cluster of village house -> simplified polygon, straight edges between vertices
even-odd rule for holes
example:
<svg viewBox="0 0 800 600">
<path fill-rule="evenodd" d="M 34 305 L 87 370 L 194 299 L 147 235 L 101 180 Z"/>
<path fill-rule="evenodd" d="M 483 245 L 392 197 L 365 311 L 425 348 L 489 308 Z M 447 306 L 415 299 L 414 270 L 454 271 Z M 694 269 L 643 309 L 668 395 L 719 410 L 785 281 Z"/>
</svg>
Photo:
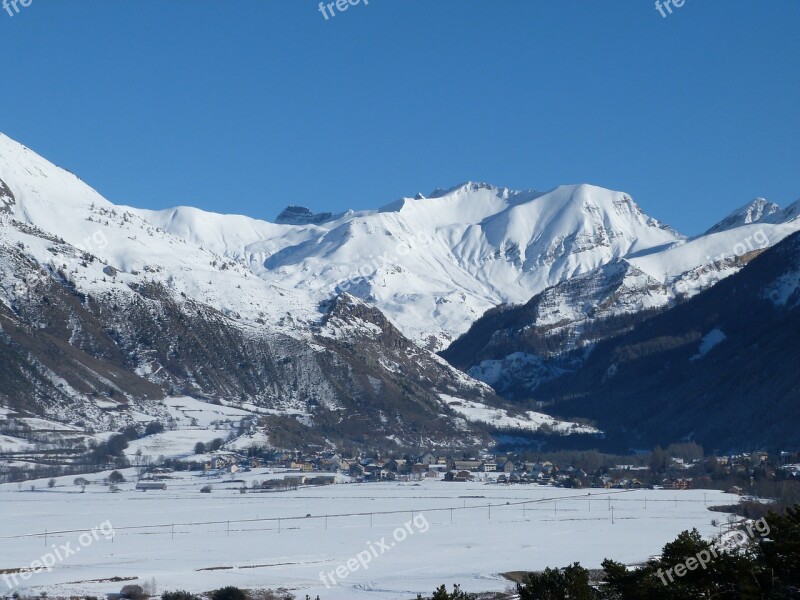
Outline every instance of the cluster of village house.
<svg viewBox="0 0 800 600">
<path fill-rule="evenodd" d="M 208 474 L 224 472 L 232 475 L 255 468 L 275 468 L 289 470 L 282 479 L 267 479 L 260 485 L 264 489 L 285 489 L 305 485 L 326 485 L 335 483 L 337 474 L 346 474 L 361 482 L 380 481 L 434 479 L 456 482 L 469 481 L 478 478 L 490 478 L 500 484 L 532 483 L 558 486 L 630 489 L 644 487 L 643 481 L 650 481 L 648 466 L 620 465 L 589 474 L 579 467 L 562 468 L 549 461 L 528 462 L 517 460 L 512 456 L 485 455 L 481 458 L 459 459 L 450 455 L 427 452 L 414 457 L 384 459 L 377 457 L 345 458 L 334 452 L 327 452 L 304 455 L 298 452 L 274 451 L 248 458 L 237 452 L 220 451 L 202 465 Z M 680 471 L 690 470 L 704 460 L 688 461 L 672 459 L 669 476 L 662 479 L 659 485 L 665 489 L 680 490 L 706 486 L 711 480 L 708 476 L 680 477 Z M 715 457 L 718 466 L 724 473 L 749 475 L 755 467 L 765 467 L 771 457 L 763 451 L 754 453 Z M 796 464 L 800 456 L 789 453 L 781 453 L 779 459 L 782 466 L 791 475 L 800 477 L 800 465 Z M 150 476 L 158 480 L 160 468 L 150 469 Z M 741 494 L 742 490 L 734 486 L 729 491 Z"/>
<path fill-rule="evenodd" d="M 427 452 L 411 458 L 377 458 L 373 457 L 345 458 L 335 453 L 321 453 L 305 457 L 294 452 L 276 451 L 261 457 L 244 458 L 237 453 L 222 452 L 204 464 L 204 469 L 208 472 L 226 471 L 232 474 L 258 467 L 282 468 L 308 474 L 287 474 L 283 480 L 268 480 L 262 485 L 267 488 L 334 483 L 335 475 L 321 475 L 311 476 L 311 473 L 344 473 L 362 482 L 379 481 L 437 479 L 445 481 L 462 482 L 484 477 L 489 473 L 493 473 L 492 479 L 500 483 L 537 483 L 543 485 L 566 485 L 582 487 L 629 488 L 641 487 L 643 482 L 630 474 L 638 467 L 626 467 L 626 476 L 608 475 L 592 476 L 582 469 L 574 467 L 561 468 L 549 461 L 533 462 L 517 461 L 509 457 L 488 456 L 481 458 L 460 459 L 449 455 Z M 669 489 L 685 489 L 690 487 L 690 479 L 677 479 L 664 482 Z"/>
</svg>

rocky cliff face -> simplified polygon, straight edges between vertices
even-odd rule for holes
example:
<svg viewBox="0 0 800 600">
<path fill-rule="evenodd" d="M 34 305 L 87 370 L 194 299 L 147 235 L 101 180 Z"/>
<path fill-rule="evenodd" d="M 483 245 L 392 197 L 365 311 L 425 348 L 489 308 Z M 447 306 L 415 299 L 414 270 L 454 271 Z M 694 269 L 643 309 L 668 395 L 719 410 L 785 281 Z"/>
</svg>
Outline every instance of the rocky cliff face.
<svg viewBox="0 0 800 600">
<path fill-rule="evenodd" d="M 0 213 L 10 213 L 12 207 L 15 203 L 15 198 L 13 194 L 9 188 L 1 178 L 0 181 Z"/>
<path fill-rule="evenodd" d="M 283 210 L 277 217 L 275 222 L 278 224 L 299 225 L 314 224 L 319 224 L 329 220 L 333 217 L 332 213 L 326 212 L 315 214 L 309 209 L 305 207 L 290 205 Z"/>
</svg>

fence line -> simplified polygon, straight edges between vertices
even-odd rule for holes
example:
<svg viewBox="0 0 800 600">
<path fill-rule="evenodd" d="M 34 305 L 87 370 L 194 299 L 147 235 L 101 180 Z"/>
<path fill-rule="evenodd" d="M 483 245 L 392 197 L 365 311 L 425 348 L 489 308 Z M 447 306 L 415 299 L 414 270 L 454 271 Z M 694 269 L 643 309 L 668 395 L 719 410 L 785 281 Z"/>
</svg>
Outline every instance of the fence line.
<svg viewBox="0 0 800 600">
<path fill-rule="evenodd" d="M 512 502 L 493 503 L 442 507 L 422 509 L 406 509 L 386 511 L 375 511 L 351 513 L 323 514 L 310 516 L 290 516 L 238 519 L 229 519 L 210 521 L 199 521 L 179 523 L 169 523 L 115 527 L 113 531 L 131 531 L 151 529 L 163 529 L 173 532 L 175 527 L 193 527 L 205 525 L 218 525 L 243 524 L 265 522 L 276 522 L 280 528 L 281 523 L 287 521 L 306 521 L 310 519 L 323 519 L 368 516 L 372 519 L 376 515 L 383 515 L 406 514 L 411 515 L 416 514 L 451 511 L 460 511 L 497 508 L 521 506 L 525 509 L 531 504 L 542 504 L 579 499 L 596 499 L 604 495 L 610 503 L 612 495 L 624 494 L 634 491 L 625 489 L 591 494 L 579 494 L 537 499 L 530 499 Z M 84 533 L 89 529 L 65 529 L 14 535 L 10 536 L 0 536 L 0 539 L 15 539 L 49 537 L 64 534 Z M 623 501 L 620 497 L 614 501 Z M 672 502 L 674 500 L 661 500 Z"/>
</svg>

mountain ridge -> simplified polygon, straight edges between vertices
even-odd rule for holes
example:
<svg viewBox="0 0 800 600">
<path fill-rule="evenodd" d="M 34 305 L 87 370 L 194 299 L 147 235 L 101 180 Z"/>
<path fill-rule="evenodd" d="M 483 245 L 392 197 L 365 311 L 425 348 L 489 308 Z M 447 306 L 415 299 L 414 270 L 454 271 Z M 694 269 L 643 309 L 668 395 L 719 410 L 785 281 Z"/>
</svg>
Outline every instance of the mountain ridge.
<svg viewBox="0 0 800 600">
<path fill-rule="evenodd" d="M 502 422 L 535 431 L 546 421 L 554 431 L 583 434 L 599 431 L 531 411 L 531 399 L 565 376 L 580 375 L 599 344 L 636 331 L 742 270 L 760 255 L 800 229 L 800 201 L 785 209 L 759 201 L 732 212 L 713 232 L 688 238 L 646 215 L 630 195 L 585 184 L 559 186 L 548 191 L 516 191 L 473 181 L 389 204 L 377 209 L 316 216 L 308 209 L 296 209 L 281 224 L 185 207 L 154 211 L 114 205 L 77 178 L 0 133 L 0 324 L 0 351 L 6 359 L 0 389 L 13 390 L 15 406 L 36 415 L 54 411 L 64 419 L 110 428 L 131 419 L 133 413 L 158 415 L 163 397 L 182 394 L 267 411 L 271 439 L 288 443 L 307 439 L 323 445 L 351 440 L 379 445 L 486 444 Z M 792 303 L 791 285 L 773 292 Z M 0 393 L 1 402 L 12 403 L 9 393 Z"/>
<path fill-rule="evenodd" d="M 250 410 L 272 444 L 324 446 L 348 444 L 395 448 L 434 444 L 455 447 L 489 443 L 492 426 L 454 411 L 443 397 L 454 398 L 503 411 L 507 405 L 487 385 L 474 380 L 407 338 L 378 308 L 344 294 L 316 296 L 256 276 L 244 262 L 213 252 L 214 240 L 204 245 L 174 234 L 142 217 L 138 210 L 112 204 L 79 179 L 5 137 L 0 137 L 0 175 L 4 183 L 4 210 L 0 215 L 0 403 L 23 415 L 48 418 L 98 431 L 113 430 L 144 417 L 165 418 L 164 398 L 188 396 Z M 207 213 L 186 207 L 162 213 L 174 228 L 206 219 Z M 298 227 L 275 225 L 235 216 L 221 216 L 222 222 L 262 229 L 317 231 L 319 226 Z M 534 415 L 526 421 L 533 427 L 543 420 Z"/>
</svg>

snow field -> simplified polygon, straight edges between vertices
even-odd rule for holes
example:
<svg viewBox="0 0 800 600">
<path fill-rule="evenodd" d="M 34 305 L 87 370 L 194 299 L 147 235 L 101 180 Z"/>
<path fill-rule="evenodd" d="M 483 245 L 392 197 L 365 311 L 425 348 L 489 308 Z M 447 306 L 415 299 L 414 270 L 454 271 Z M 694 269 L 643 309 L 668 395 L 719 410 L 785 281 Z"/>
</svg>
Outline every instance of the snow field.
<svg viewBox="0 0 800 600">
<path fill-rule="evenodd" d="M 118 590 L 122 583 L 89 581 L 119 576 L 137 578 L 140 583 L 155 578 L 161 591 L 169 589 L 211 590 L 224 585 L 257 588 L 288 586 L 300 597 L 319 594 L 323 600 L 366 598 L 381 600 L 412 598 L 419 592 L 428 594 L 441 583 L 461 583 L 467 591 L 504 590 L 509 584 L 498 573 L 565 565 L 577 560 L 588 567 L 597 567 L 605 556 L 628 563 L 646 560 L 682 530 L 696 527 L 708 537 L 715 532 L 710 520 L 725 516 L 707 511 L 706 505 L 729 503 L 736 499 L 714 491 L 570 490 L 533 485 L 509 486 L 483 482 L 454 483 L 432 480 L 415 483 L 346 484 L 266 493 L 239 493 L 240 483 L 225 483 L 224 478 L 183 474 L 167 482 L 167 491 L 135 492 L 131 469 L 120 493 L 110 493 L 101 485 L 91 484 L 82 495 L 69 478 L 61 478 L 51 491 L 42 484 L 35 493 L 11 484 L 0 486 L 0 570 L 25 567 L 56 545 L 77 542 L 81 533 L 110 520 L 115 532 L 112 540 L 100 539 L 54 566 L 51 572 L 36 572 L 23 584 L 29 593 L 47 592 L 51 595 L 102 594 Z M 348 569 L 346 578 L 327 589 L 319 574 L 331 573 L 369 548 L 391 544 L 391 548 L 375 555 L 364 568 Z M 249 489 L 251 481 L 284 476 L 261 469 L 240 475 Z M 395 531 L 414 520 L 428 524 L 396 542 Z M 198 492 L 205 483 L 213 485 L 210 495 Z"/>
</svg>

